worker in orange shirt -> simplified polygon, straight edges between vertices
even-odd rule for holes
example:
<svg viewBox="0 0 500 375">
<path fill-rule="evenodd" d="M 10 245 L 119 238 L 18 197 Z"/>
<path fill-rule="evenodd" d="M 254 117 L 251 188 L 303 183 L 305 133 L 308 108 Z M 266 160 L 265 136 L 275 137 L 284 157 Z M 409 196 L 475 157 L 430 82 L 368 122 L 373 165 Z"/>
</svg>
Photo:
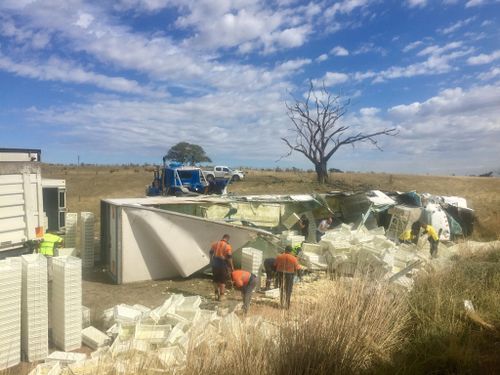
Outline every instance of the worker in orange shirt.
<svg viewBox="0 0 500 375">
<path fill-rule="evenodd" d="M 286 246 L 285 252 L 281 254 L 276 257 L 276 269 L 278 276 L 278 282 L 280 290 L 280 301 L 282 308 L 284 305 L 287 310 L 290 306 L 290 302 L 293 286 L 294 277 L 296 272 L 301 269 L 301 267 L 298 262 L 297 258 L 291 254 L 292 250 L 292 246 Z"/>
<path fill-rule="evenodd" d="M 216 299 L 220 300 L 224 298 L 225 290 L 225 284 L 228 277 L 228 267 L 232 273 L 234 269 L 232 258 L 232 247 L 228 242 L 230 238 L 229 234 L 224 234 L 221 240 L 213 243 L 210 250 L 210 262 L 211 262 Z"/>
<path fill-rule="evenodd" d="M 257 277 L 252 273 L 242 270 L 234 270 L 231 274 L 232 281 L 235 288 L 241 290 L 242 294 L 243 304 L 243 310 L 245 314 L 247 313 L 249 308 L 253 291 L 255 289 L 257 281 Z"/>
</svg>

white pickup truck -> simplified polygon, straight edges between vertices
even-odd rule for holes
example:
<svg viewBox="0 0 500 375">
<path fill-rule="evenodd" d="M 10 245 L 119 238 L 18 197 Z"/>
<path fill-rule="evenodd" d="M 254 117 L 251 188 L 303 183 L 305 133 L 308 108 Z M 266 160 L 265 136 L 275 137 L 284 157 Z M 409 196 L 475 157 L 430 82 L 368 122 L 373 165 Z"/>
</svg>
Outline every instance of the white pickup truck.
<svg viewBox="0 0 500 375">
<path fill-rule="evenodd" d="M 244 174 L 241 170 L 232 169 L 226 166 L 216 166 L 211 170 L 205 170 L 203 171 L 205 178 L 209 181 L 218 178 L 229 178 L 233 181 L 239 181 L 244 178 Z"/>
</svg>

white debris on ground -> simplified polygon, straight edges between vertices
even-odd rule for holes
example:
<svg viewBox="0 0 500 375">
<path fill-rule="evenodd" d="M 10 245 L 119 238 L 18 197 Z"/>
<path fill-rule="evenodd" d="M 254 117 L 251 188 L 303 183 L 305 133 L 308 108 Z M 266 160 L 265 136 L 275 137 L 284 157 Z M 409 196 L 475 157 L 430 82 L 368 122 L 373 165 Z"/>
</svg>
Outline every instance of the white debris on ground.
<svg viewBox="0 0 500 375">
<path fill-rule="evenodd" d="M 106 334 L 92 326 L 82 329 L 82 339 L 86 345 L 96 350 L 90 354 L 90 358 L 80 353 L 54 352 L 46 359 L 46 363 L 41 364 L 30 373 L 37 374 L 65 375 L 74 374 L 88 375 L 98 373 L 139 373 L 153 369 L 161 373 L 164 368 L 170 372 L 175 369 L 181 370 L 186 364 L 188 350 L 197 350 L 203 347 L 227 343 L 229 337 L 236 338 L 244 334 L 260 335 L 265 338 L 277 332 L 275 326 L 264 321 L 259 317 L 240 318 L 233 312 L 221 316 L 216 311 L 201 309 L 202 298 L 198 296 L 184 296 L 180 294 L 173 294 L 167 298 L 163 304 L 153 309 L 138 305 L 133 306 L 121 304 L 103 312 L 103 320 L 110 328 Z"/>
<path fill-rule="evenodd" d="M 363 226 L 358 229 L 353 229 L 351 225 L 343 224 L 327 232 L 318 244 L 303 243 L 300 257 L 303 264 L 310 270 L 327 270 L 341 276 L 350 276 L 358 272 L 366 273 L 376 278 L 386 279 L 394 282 L 408 289 L 412 287 L 413 279 L 409 277 L 424 265 L 430 261 L 429 247 L 425 238 L 420 238 L 420 245 L 410 244 L 397 244 L 386 237 L 384 228 L 380 227 L 370 230 Z M 443 251 L 447 258 L 455 251 Z M 293 238 L 293 234 L 287 231 L 286 236 Z M 440 249 L 446 249 L 445 245 L 440 245 Z"/>
</svg>

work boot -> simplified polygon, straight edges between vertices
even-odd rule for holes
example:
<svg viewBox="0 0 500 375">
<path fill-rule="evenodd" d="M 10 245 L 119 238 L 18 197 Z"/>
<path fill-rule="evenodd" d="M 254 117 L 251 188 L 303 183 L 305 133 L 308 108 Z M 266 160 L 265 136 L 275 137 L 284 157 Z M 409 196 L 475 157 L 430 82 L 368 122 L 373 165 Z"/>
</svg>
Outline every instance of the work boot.
<svg viewBox="0 0 500 375">
<path fill-rule="evenodd" d="M 220 301 L 221 299 L 220 293 L 219 290 L 216 290 L 215 293 L 215 299 L 216 301 Z"/>
</svg>

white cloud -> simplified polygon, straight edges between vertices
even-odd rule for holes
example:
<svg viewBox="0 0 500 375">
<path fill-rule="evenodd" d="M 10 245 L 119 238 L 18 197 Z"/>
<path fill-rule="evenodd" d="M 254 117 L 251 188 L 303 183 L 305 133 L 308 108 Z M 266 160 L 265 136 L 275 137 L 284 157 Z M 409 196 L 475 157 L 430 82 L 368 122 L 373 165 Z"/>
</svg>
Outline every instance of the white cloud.
<svg viewBox="0 0 500 375">
<path fill-rule="evenodd" d="M 436 162 L 435 171 L 428 170 L 431 166 L 427 165 L 427 172 L 447 171 L 454 171 L 460 173 L 475 173 L 482 168 L 491 168 L 497 160 L 498 144 L 500 140 L 500 109 L 497 104 L 500 100 L 500 85 L 477 86 L 467 90 L 460 88 L 445 89 L 436 96 L 430 98 L 426 101 L 392 107 L 389 111 L 390 118 L 400 130 L 400 136 L 391 139 L 392 147 L 397 149 L 400 154 L 425 156 L 425 164 L 432 160 Z"/>
<path fill-rule="evenodd" d="M 500 86 L 496 85 L 487 85 L 485 86 L 480 86 L 465 90 L 460 87 L 441 91 L 439 95 L 431 98 L 423 102 L 416 102 L 409 105 L 401 105 L 395 106 L 389 109 L 389 113 L 399 117 L 414 116 L 418 116 L 421 118 L 438 115 L 441 116 L 452 116 L 457 118 L 471 114 L 486 113 L 492 111 L 496 113 L 500 111 L 498 104 L 500 101 Z M 500 124 L 500 118 L 496 121 Z"/>
<path fill-rule="evenodd" d="M 80 27 L 84 29 L 87 29 L 90 25 L 93 22 L 94 18 L 91 14 L 80 12 L 78 19 L 75 23 L 75 25 Z"/>
<path fill-rule="evenodd" d="M 305 25 L 298 27 L 290 28 L 272 33 L 271 36 L 270 41 L 274 46 L 290 48 L 297 47 L 301 46 L 306 40 L 308 35 L 311 31 L 311 27 Z M 268 50 L 273 48 L 273 45 L 267 47 Z M 267 42 L 267 40 L 264 41 Z"/>
<path fill-rule="evenodd" d="M 379 108 L 371 107 L 364 107 L 366 108 L 361 108 L 359 111 L 362 116 L 369 117 L 377 115 L 379 112 L 380 114 L 380 110 Z"/>
<path fill-rule="evenodd" d="M 484 0 L 468 0 L 465 6 L 466 8 L 478 6 L 485 4 L 487 2 Z"/>
<path fill-rule="evenodd" d="M 180 139 L 202 145 L 214 160 L 222 160 L 245 154 L 247 160 L 275 160 L 286 152 L 280 138 L 286 130 L 288 121 L 284 113 L 284 102 L 272 91 L 247 92 L 221 92 L 187 99 L 180 102 L 131 100 L 104 98 L 85 104 L 78 104 L 63 108 L 37 109 L 32 111 L 32 117 L 37 121 L 47 125 L 47 132 L 56 131 L 62 134 L 75 149 L 85 150 L 90 144 L 94 150 L 107 150 L 111 152 L 143 153 L 147 150 L 165 150 Z M 172 134 L 176 135 L 174 141 Z"/>
<path fill-rule="evenodd" d="M 499 77 L 500 77 L 500 68 L 496 67 L 493 68 L 492 68 L 487 72 L 479 73 L 478 78 L 485 81 Z"/>
<path fill-rule="evenodd" d="M 317 57 L 315 61 L 318 62 L 322 62 L 327 60 L 328 58 L 328 54 L 321 54 L 321 55 Z"/>
<path fill-rule="evenodd" d="M 448 27 L 442 29 L 438 29 L 438 31 L 444 34 L 449 34 L 454 32 L 464 27 L 472 22 L 477 18 L 475 17 L 471 17 L 464 20 L 459 21 L 453 24 Z"/>
<path fill-rule="evenodd" d="M 276 71 L 285 72 L 292 72 L 297 70 L 311 63 L 311 59 L 296 59 L 294 60 L 289 60 L 277 66 Z"/>
<path fill-rule="evenodd" d="M 363 44 L 357 49 L 352 54 L 357 55 L 369 53 L 376 53 L 381 55 L 384 56 L 387 54 L 387 50 L 384 48 L 380 46 L 374 45 L 376 44 L 369 42 L 371 43 L 365 43 Z"/>
<path fill-rule="evenodd" d="M 329 18 L 334 17 L 337 13 L 344 14 L 348 14 L 359 8 L 362 8 L 373 2 L 369 0 L 344 0 L 335 3 L 331 7 L 327 8 L 325 12 L 325 16 Z"/>
<path fill-rule="evenodd" d="M 468 58 L 467 63 L 470 65 L 477 65 L 488 64 L 498 59 L 500 59 L 500 50 L 496 50 L 490 54 L 482 54 Z"/>
<path fill-rule="evenodd" d="M 426 61 L 418 62 L 405 66 L 393 66 L 384 70 L 376 72 L 372 71 L 362 72 L 357 72 L 353 74 L 353 79 L 358 80 L 373 79 L 373 83 L 380 83 L 390 79 L 407 78 L 423 75 L 443 74 L 448 72 L 453 69 L 451 62 L 472 52 L 471 48 L 462 48 L 462 42 L 452 42 L 442 46 L 436 45 L 428 46 L 416 55 L 423 56 L 427 56 Z"/>
<path fill-rule="evenodd" d="M 345 74 L 346 73 L 331 72 L 327 72 L 322 79 L 318 81 L 319 85 L 323 83 L 328 87 L 334 86 L 345 82 L 349 80 L 349 75 Z"/>
<path fill-rule="evenodd" d="M 150 12 L 158 11 L 167 7 L 171 2 L 170 0 L 120 0 L 116 1 L 113 7 L 118 10 L 142 10 Z"/>
<path fill-rule="evenodd" d="M 337 46 L 333 48 L 332 48 L 330 52 L 332 55 L 339 56 L 347 56 L 349 55 L 349 51 L 345 48 L 341 46 Z"/>
<path fill-rule="evenodd" d="M 257 2 L 241 0 L 208 0 L 192 1 L 179 1 L 175 3 L 181 13 L 176 22 L 177 26 L 187 29 L 194 29 L 193 36 L 184 43 L 198 49 L 217 48 L 231 48 L 236 47 L 242 53 L 263 50 L 266 54 L 280 49 L 293 48 L 303 45 L 312 31 L 312 20 L 322 11 L 319 4 L 310 4 L 306 6 L 284 7 L 274 8 L 264 2 Z"/>
<path fill-rule="evenodd" d="M 407 4 L 410 8 L 419 7 L 425 7 L 427 4 L 427 0 L 407 0 Z"/>
<path fill-rule="evenodd" d="M 432 55 L 439 55 L 450 50 L 453 50 L 459 48 L 463 45 L 463 43 L 459 41 L 460 42 L 452 42 L 445 45 L 444 46 L 434 45 L 429 46 L 420 51 L 417 55 L 419 56 Z"/>
<path fill-rule="evenodd" d="M 404 47 L 402 51 L 406 53 L 418 47 L 423 44 L 423 42 L 419 40 L 408 44 Z"/>
<path fill-rule="evenodd" d="M 66 83 L 88 84 L 96 86 L 103 89 L 125 93 L 146 95 L 147 96 L 164 96 L 159 92 L 155 92 L 150 89 L 142 87 L 135 81 L 119 77 L 111 77 L 91 72 L 77 66 L 73 66 L 69 63 L 56 58 L 50 58 L 47 63 L 42 63 L 35 61 L 14 62 L 9 58 L 0 54 L 0 69 L 23 77 L 27 77 L 42 80 L 68 82 Z"/>
</svg>

